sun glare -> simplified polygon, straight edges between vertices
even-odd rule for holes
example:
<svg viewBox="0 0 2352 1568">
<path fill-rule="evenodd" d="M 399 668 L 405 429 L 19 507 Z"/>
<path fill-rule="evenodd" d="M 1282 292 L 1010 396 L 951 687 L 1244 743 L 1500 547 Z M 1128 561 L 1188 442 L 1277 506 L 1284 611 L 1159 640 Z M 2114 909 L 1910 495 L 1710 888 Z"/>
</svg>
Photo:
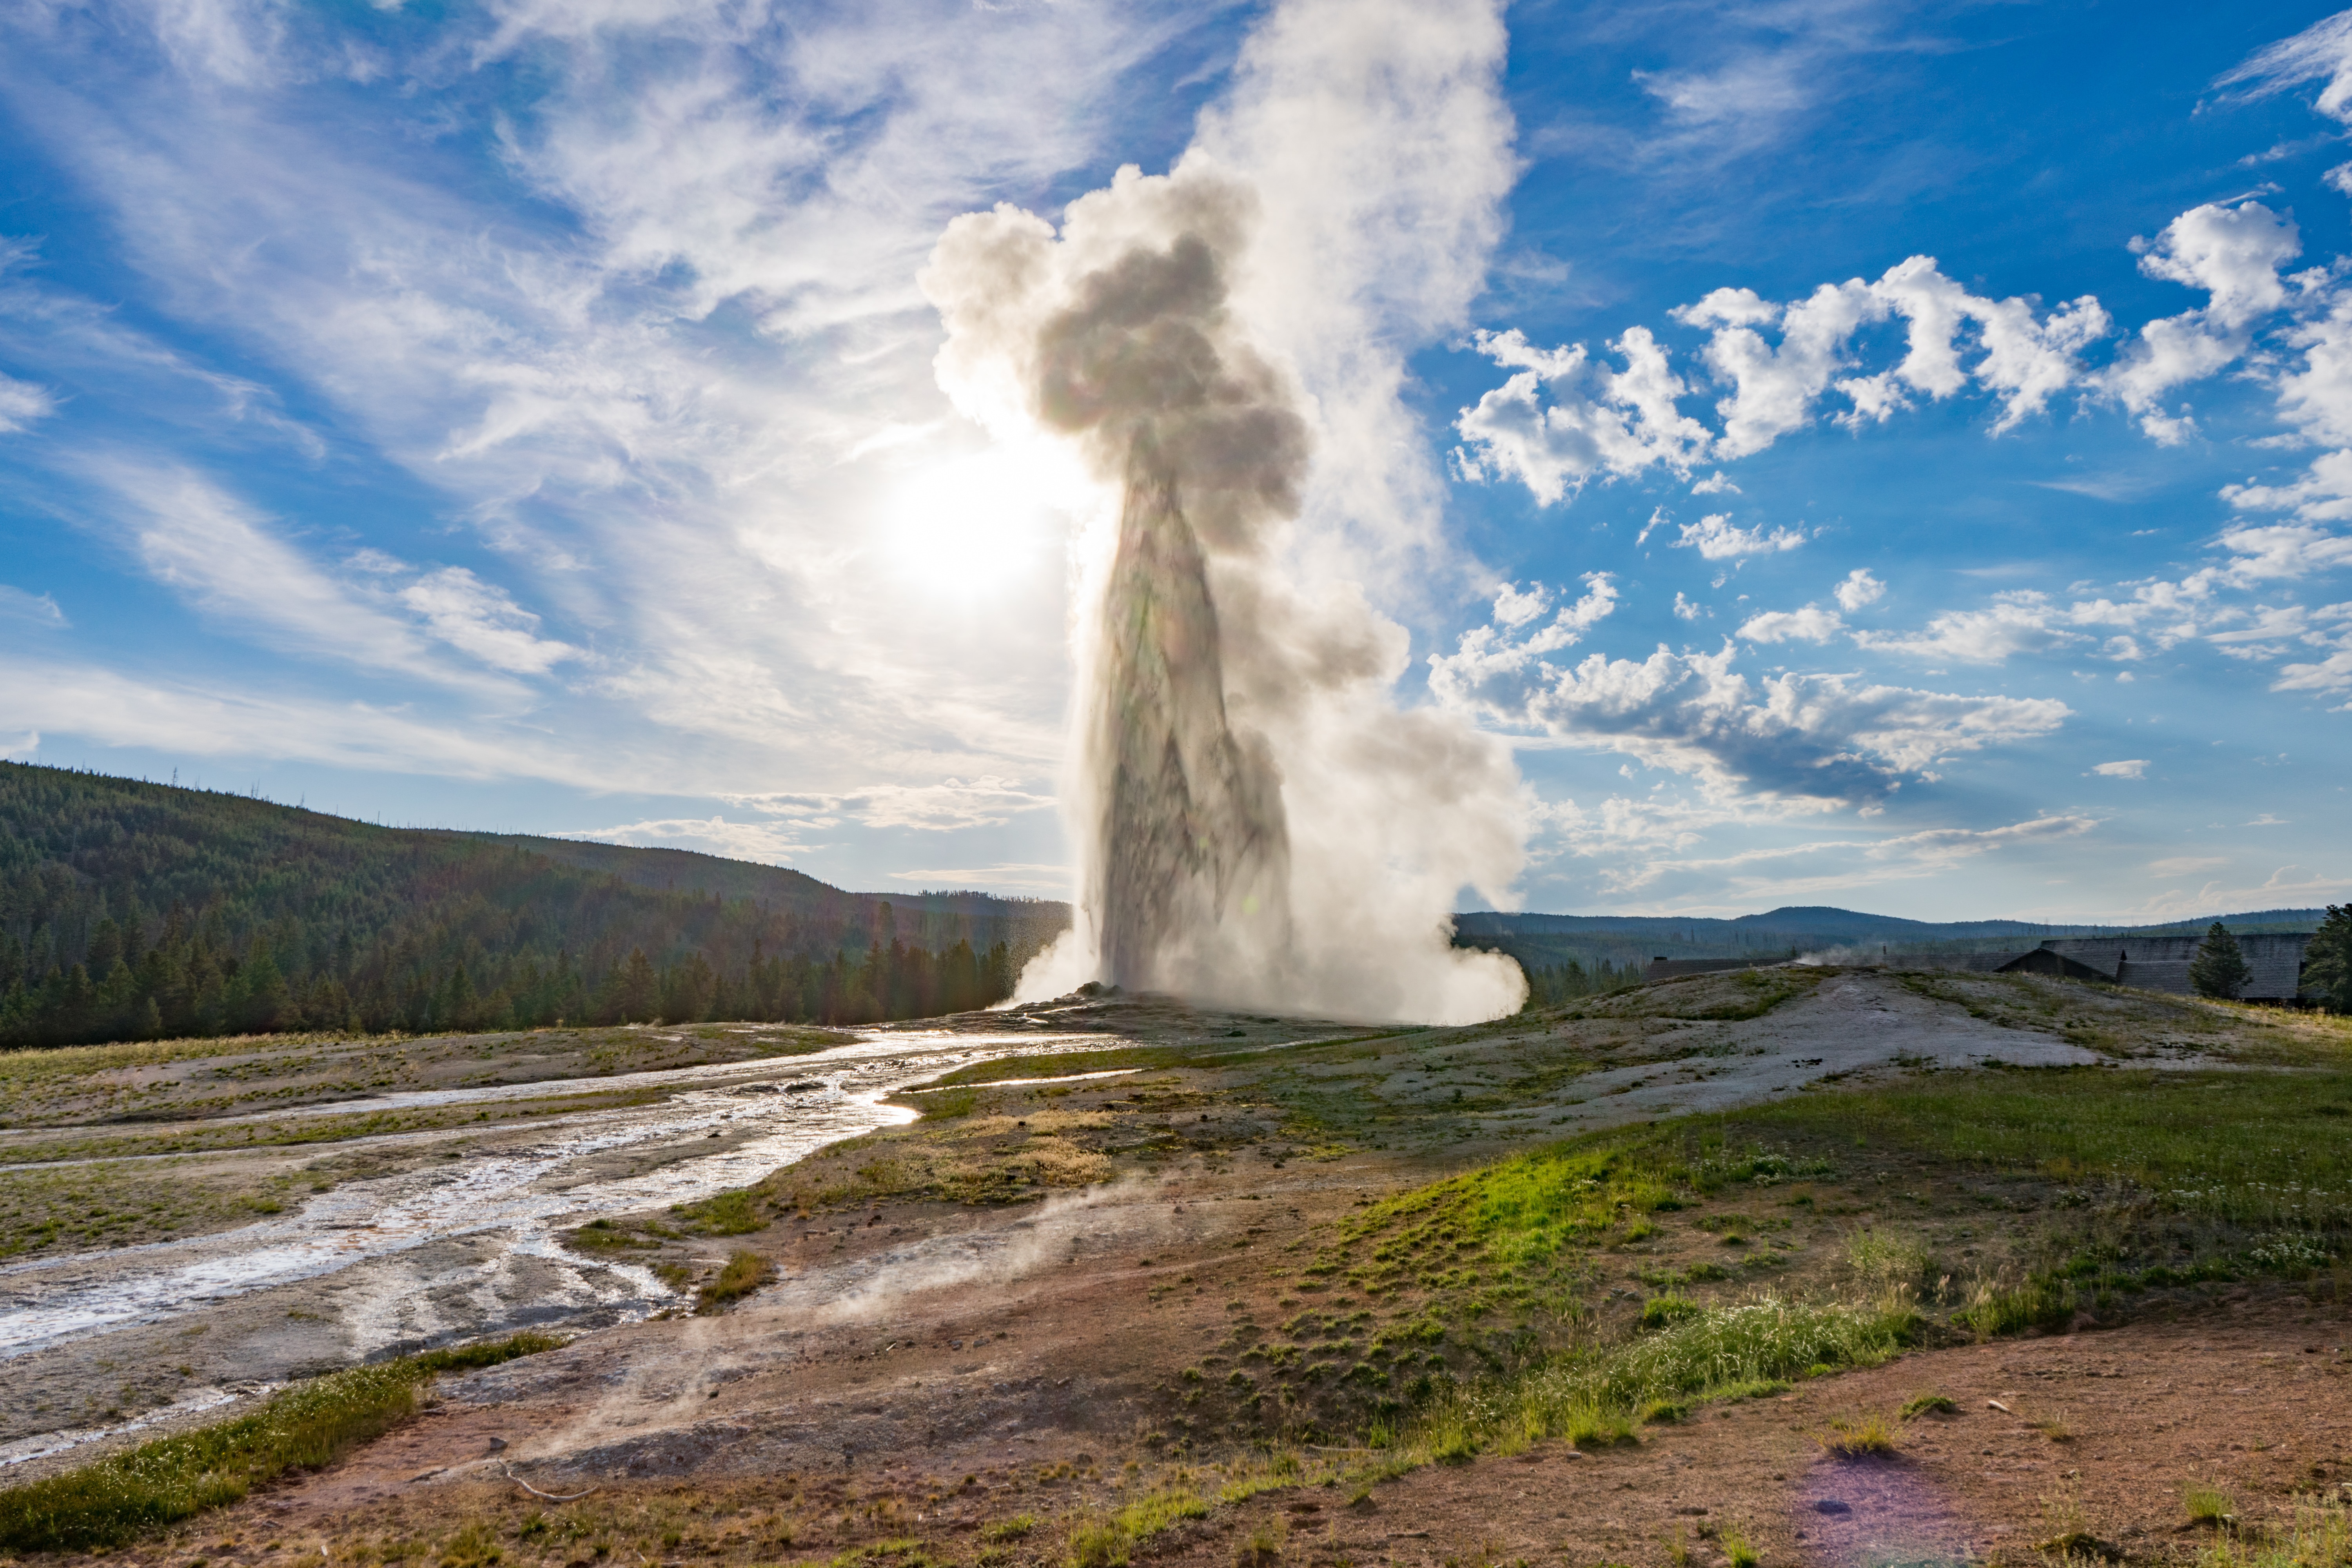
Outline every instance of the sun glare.
<svg viewBox="0 0 2352 1568">
<path fill-rule="evenodd" d="M 1041 443 L 1000 446 L 915 468 L 898 478 L 884 503 L 878 542 L 888 570 L 915 589 L 943 598 L 970 599 L 1004 594 L 1059 573 L 1069 513 L 1085 503 L 1084 478 L 1067 454 Z"/>
</svg>

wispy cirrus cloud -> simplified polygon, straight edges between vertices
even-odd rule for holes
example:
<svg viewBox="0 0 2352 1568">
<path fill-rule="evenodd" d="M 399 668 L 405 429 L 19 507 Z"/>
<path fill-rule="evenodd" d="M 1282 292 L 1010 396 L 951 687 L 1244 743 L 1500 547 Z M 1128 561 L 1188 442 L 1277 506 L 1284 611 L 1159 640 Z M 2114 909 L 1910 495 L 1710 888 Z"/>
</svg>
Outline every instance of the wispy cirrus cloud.
<svg viewBox="0 0 2352 1568">
<path fill-rule="evenodd" d="M 52 595 L 37 595 L 6 584 L 0 584 L 0 621 L 45 629 L 63 629 L 70 624 Z"/>
</svg>

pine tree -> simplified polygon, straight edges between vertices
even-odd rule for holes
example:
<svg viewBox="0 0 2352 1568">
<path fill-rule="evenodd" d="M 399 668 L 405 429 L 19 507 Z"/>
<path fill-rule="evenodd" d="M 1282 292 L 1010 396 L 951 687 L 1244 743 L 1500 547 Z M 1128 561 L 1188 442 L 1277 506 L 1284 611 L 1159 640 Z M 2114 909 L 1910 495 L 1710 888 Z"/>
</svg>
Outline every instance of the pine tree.
<svg viewBox="0 0 2352 1568">
<path fill-rule="evenodd" d="M 2306 949 L 2302 987 L 2315 995 L 2321 1005 L 2336 1013 L 2352 1013 L 2352 903 L 2338 906 L 2331 905 Z"/>
<path fill-rule="evenodd" d="M 2234 1000 L 2252 973 L 2237 941 L 2221 922 L 2213 922 L 2189 965 L 2189 979 L 2192 986 L 2200 996 Z"/>
<path fill-rule="evenodd" d="M 615 1004 L 616 1021 L 626 1023 L 654 1022 L 660 1005 L 659 980 L 642 949 L 633 949 L 623 970 L 618 973 Z"/>
</svg>

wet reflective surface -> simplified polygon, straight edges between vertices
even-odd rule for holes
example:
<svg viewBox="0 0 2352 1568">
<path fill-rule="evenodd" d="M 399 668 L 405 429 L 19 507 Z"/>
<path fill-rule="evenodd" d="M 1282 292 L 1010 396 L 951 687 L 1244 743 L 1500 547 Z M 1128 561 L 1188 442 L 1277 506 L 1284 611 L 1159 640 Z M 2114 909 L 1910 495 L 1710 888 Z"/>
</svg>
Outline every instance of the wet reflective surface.
<svg viewBox="0 0 2352 1568">
<path fill-rule="evenodd" d="M 580 1257 L 559 1246 L 555 1233 L 594 1216 L 689 1202 L 751 1183 L 828 1143 L 914 1118 L 884 1098 L 963 1065 L 1012 1054 L 1043 1054 L 1101 1047 L 1102 1036 L 905 1031 L 876 1035 L 811 1055 L 532 1084 L 421 1091 L 331 1106 L 339 1113 L 418 1104 L 446 1105 L 660 1086 L 671 1092 L 660 1103 L 584 1111 L 518 1130 L 450 1163 L 344 1183 L 289 1213 L 225 1233 L 0 1267 L 0 1363 L 20 1362 L 110 1335 L 152 1340 L 133 1331 L 204 1331 L 180 1325 L 258 1292 L 316 1281 L 320 1310 L 280 1309 L 284 1319 L 331 1321 L 346 1363 L 418 1344 L 527 1325 L 554 1328 L 623 1321 L 673 1304 L 678 1298 L 640 1265 Z M 25 1437 L 0 1447 L 0 1466 L 20 1462 L 129 1423 Z M 443 1129 L 331 1144 L 334 1151 L 446 1143 L 469 1133 Z M 218 1402 L 214 1393 L 192 1389 L 184 1401 Z M 708 1154 L 683 1145 L 711 1142 Z"/>
</svg>

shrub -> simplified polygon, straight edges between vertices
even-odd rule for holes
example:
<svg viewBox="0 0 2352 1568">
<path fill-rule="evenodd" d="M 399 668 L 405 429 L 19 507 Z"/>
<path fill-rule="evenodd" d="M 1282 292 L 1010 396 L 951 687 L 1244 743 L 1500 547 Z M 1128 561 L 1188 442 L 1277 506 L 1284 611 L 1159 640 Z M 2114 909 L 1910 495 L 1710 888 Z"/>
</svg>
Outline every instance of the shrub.
<svg viewBox="0 0 2352 1568">
<path fill-rule="evenodd" d="M 1897 1449 L 1897 1441 L 1894 1431 L 1884 1416 L 1873 1415 L 1862 1418 L 1832 1420 L 1827 1431 L 1820 1435 L 1817 1439 L 1826 1452 L 1845 1458 L 1882 1457 L 1893 1454 Z"/>
</svg>

